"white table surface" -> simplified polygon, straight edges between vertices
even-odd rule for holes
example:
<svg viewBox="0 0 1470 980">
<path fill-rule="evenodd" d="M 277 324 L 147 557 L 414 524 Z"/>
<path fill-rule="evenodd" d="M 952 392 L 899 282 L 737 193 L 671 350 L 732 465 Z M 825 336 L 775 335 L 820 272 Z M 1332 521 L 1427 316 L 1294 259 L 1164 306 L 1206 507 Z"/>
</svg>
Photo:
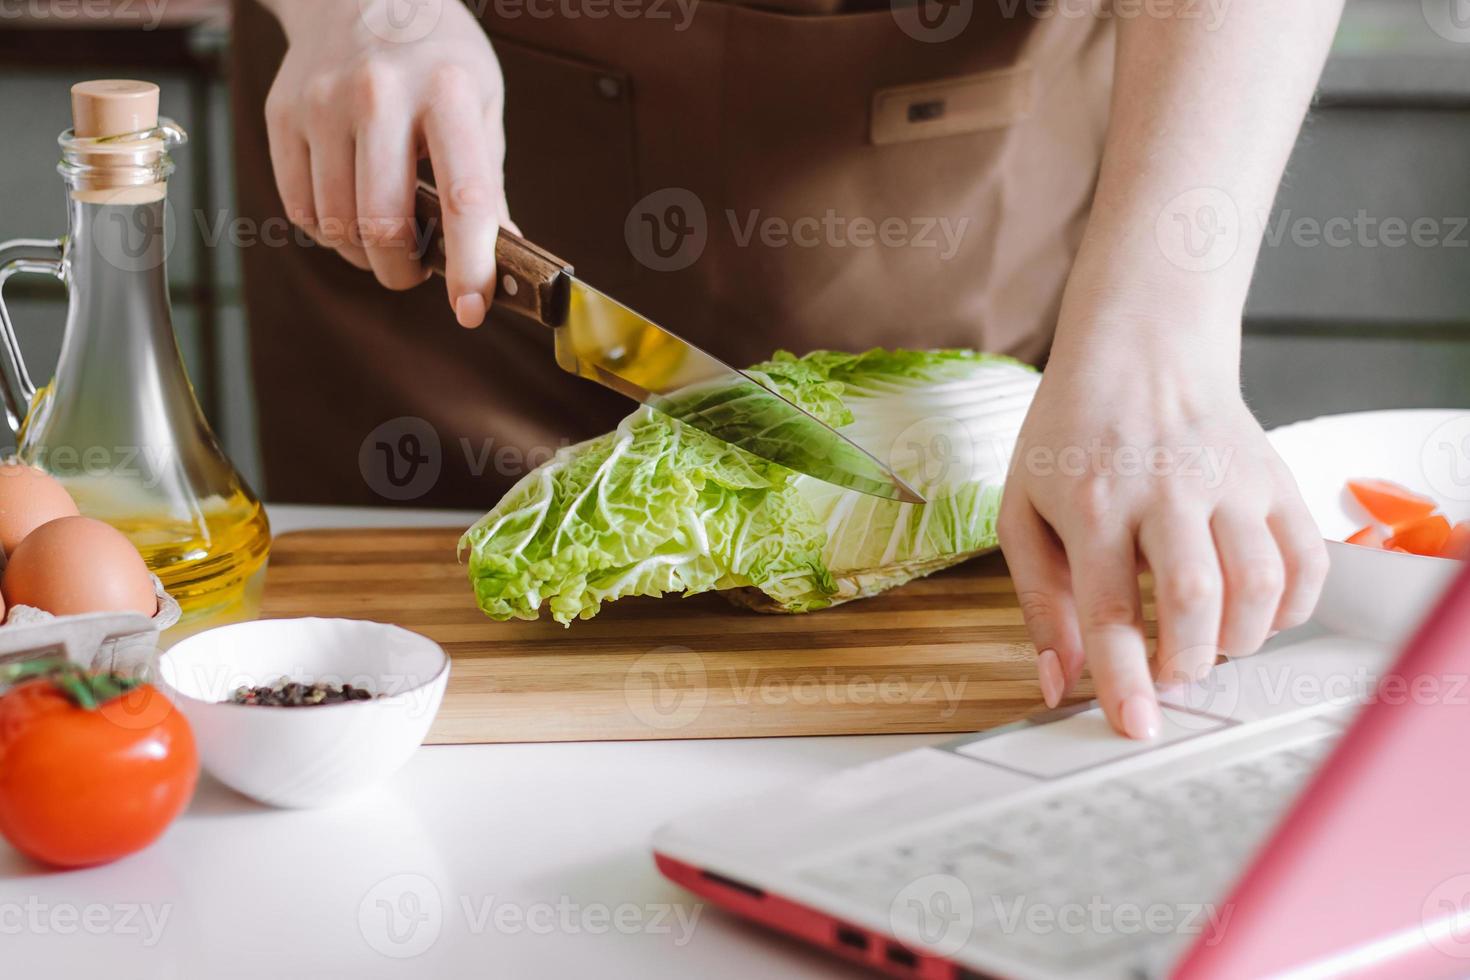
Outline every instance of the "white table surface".
<svg viewBox="0 0 1470 980">
<path fill-rule="evenodd" d="M 684 811 L 942 740 L 948 736 L 887 736 L 424 747 L 387 785 L 341 807 L 315 811 L 282 811 L 260 806 L 204 776 L 189 810 L 151 848 L 109 866 L 63 873 L 47 871 L 0 843 L 0 978 L 216 979 L 237 977 L 294 978 L 836 977 L 856 974 L 832 958 L 741 923 L 665 881 L 653 866 L 647 842 L 656 826 Z M 269 509 L 276 533 L 306 527 L 437 525 L 466 523 L 479 515 L 448 512 L 276 506 Z"/>
</svg>

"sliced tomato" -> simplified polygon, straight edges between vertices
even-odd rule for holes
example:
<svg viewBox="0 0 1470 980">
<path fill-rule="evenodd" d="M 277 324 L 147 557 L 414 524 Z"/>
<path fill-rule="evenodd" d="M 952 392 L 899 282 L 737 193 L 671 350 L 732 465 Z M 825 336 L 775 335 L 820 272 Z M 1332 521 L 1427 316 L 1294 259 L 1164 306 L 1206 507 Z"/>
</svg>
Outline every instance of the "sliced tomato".
<svg viewBox="0 0 1470 980">
<path fill-rule="evenodd" d="M 1406 524 L 1431 515 L 1436 508 L 1435 501 L 1390 481 L 1378 479 L 1348 480 L 1347 487 L 1354 497 L 1376 521 L 1389 525 Z"/>
<path fill-rule="evenodd" d="M 1414 554 L 1429 556 L 1439 556 L 1449 540 L 1452 530 L 1449 521 L 1441 515 L 1435 514 L 1395 528 L 1395 533 L 1384 542 L 1390 548 L 1398 547 Z"/>
<path fill-rule="evenodd" d="M 1440 552 L 1440 556 L 1445 558 L 1470 560 L 1470 521 L 1460 521 L 1453 527 L 1445 545 Z"/>
<path fill-rule="evenodd" d="M 1345 539 L 1346 543 L 1375 548 L 1384 548 L 1384 536 L 1378 525 L 1367 525 L 1352 534 Z"/>
</svg>

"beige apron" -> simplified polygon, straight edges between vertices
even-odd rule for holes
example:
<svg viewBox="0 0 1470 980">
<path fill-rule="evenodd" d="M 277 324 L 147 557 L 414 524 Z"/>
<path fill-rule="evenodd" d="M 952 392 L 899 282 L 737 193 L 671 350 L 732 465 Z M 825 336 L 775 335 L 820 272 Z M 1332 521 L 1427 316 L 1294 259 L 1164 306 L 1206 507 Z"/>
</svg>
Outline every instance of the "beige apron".
<svg viewBox="0 0 1470 980">
<path fill-rule="evenodd" d="M 484 20 L 506 79 L 507 189 L 512 214 L 526 236 L 565 258 L 591 283 L 739 366 L 763 359 L 777 349 L 967 346 L 1041 360 L 1048 346 L 1063 283 L 1080 238 L 1104 137 L 1112 46 L 1105 22 L 1006 0 L 956 0 L 944 13 L 967 19 L 958 33 L 936 6 L 831 13 L 828 0 L 798 0 L 795 14 L 726 3 L 642 0 L 642 17 L 617 16 L 609 0 L 485 4 Z M 440 280 L 397 294 L 321 248 L 247 247 L 243 257 L 268 495 L 273 500 L 489 507 L 507 486 L 558 447 L 607 429 L 630 403 L 555 369 L 546 330 L 508 315 L 475 332 L 456 327 Z M 241 217 L 261 221 L 282 215 L 270 171 L 262 106 L 285 44 L 271 15 L 247 0 L 238 4 L 233 51 Z M 410 430 L 410 457 L 432 461 L 435 477 L 385 482 L 382 470 Z"/>
</svg>

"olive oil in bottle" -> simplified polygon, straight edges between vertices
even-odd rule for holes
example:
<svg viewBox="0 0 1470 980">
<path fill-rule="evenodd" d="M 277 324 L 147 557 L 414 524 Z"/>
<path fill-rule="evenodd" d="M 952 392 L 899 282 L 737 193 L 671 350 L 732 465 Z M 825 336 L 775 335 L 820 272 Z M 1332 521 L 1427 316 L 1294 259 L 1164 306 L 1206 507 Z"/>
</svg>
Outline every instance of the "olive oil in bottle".
<svg viewBox="0 0 1470 980">
<path fill-rule="evenodd" d="M 180 128 L 157 115 L 158 89 L 152 83 L 111 80 L 80 83 L 72 88 L 74 127 L 60 136 L 69 221 L 67 237 L 56 241 L 20 240 L 0 245 L 0 270 L 51 273 L 66 282 L 69 304 L 61 351 L 53 379 L 38 392 L 25 368 L 9 318 L 0 307 L 0 394 L 22 458 L 61 479 L 83 513 L 111 523 L 129 537 L 190 619 L 242 602 L 264 566 L 271 538 L 263 507 L 221 449 L 197 403 L 174 336 L 167 284 L 166 259 L 171 221 L 166 195 L 167 178 L 174 168 L 168 150 L 187 139 Z"/>
</svg>

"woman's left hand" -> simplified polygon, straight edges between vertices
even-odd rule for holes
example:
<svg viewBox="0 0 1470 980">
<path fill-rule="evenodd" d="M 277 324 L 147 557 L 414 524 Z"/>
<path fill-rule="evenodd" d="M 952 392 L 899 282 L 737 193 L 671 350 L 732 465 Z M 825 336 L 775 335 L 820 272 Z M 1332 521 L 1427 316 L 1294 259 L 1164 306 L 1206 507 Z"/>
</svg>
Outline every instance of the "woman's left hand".
<svg viewBox="0 0 1470 980">
<path fill-rule="evenodd" d="M 1326 548 L 1291 476 L 1242 400 L 1237 379 L 1238 354 L 1201 344 L 1176 344 L 1158 339 L 1186 332 L 1124 328 L 1072 331 L 1072 335 L 1108 339 L 1107 345 L 1058 345 L 1022 430 L 1000 513 L 1000 539 L 1036 649 L 1041 688 L 1048 705 L 1055 706 L 1089 664 L 1099 700 L 1114 729 L 1133 738 L 1152 738 L 1162 725 L 1154 684 L 1202 679 L 1221 653 L 1239 657 L 1255 652 L 1271 633 L 1303 622 L 1314 608 L 1327 568 Z M 1137 574 L 1145 565 L 1153 573 L 1159 628 L 1155 670 L 1149 668 Z"/>
</svg>

